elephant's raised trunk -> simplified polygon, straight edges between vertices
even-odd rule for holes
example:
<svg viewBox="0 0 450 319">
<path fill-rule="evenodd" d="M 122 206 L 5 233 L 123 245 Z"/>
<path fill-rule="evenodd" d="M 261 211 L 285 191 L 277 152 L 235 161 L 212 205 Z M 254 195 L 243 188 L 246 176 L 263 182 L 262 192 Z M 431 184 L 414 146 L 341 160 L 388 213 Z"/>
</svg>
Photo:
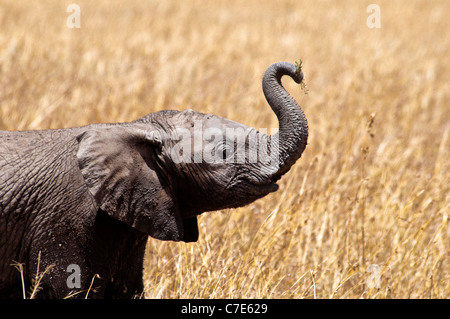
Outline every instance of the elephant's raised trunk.
<svg viewBox="0 0 450 319">
<path fill-rule="evenodd" d="M 307 121 L 301 108 L 291 96 L 286 91 L 280 82 L 283 75 L 289 75 L 296 83 L 301 83 L 303 79 L 303 73 L 295 66 L 286 62 L 279 62 L 271 65 L 266 71 L 263 78 L 263 91 L 267 101 L 278 118 L 279 124 L 279 131 L 275 134 L 268 137 L 271 149 L 271 153 L 275 151 L 278 141 L 279 168 L 274 177 L 277 179 L 287 172 L 290 168 L 301 155 L 307 145 L 308 131 Z"/>
</svg>

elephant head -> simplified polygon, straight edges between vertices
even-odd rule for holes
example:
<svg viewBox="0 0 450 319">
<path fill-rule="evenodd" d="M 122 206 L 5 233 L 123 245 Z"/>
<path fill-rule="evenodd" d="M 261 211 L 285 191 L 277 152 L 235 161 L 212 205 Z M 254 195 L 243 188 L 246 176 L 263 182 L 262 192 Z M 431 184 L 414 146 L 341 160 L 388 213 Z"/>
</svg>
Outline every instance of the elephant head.
<svg viewBox="0 0 450 319">
<path fill-rule="evenodd" d="M 150 114 L 134 122 L 90 127 L 78 136 L 78 163 L 85 181 L 99 208 L 111 216 L 157 239 L 189 242 L 198 240 L 198 232 L 196 216 L 204 212 L 243 206 L 278 189 L 277 182 L 290 168 L 301 155 L 307 144 L 308 128 L 306 119 L 300 107 L 281 85 L 282 75 L 289 75 L 296 83 L 301 83 L 304 74 L 291 63 L 282 62 L 271 65 L 266 71 L 263 78 L 263 91 L 268 102 L 280 122 L 277 134 L 267 135 L 239 123 L 216 116 L 192 111 L 163 111 Z"/>
</svg>

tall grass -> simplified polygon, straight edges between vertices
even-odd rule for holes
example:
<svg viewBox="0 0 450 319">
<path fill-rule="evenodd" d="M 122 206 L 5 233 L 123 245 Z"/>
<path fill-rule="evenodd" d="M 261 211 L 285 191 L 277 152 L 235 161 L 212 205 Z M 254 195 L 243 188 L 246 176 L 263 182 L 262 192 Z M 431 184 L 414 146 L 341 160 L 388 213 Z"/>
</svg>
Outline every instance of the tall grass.
<svg viewBox="0 0 450 319">
<path fill-rule="evenodd" d="M 285 87 L 303 107 L 311 129 L 308 145 L 302 157 L 282 180 L 279 191 L 242 208 L 199 216 L 200 240 L 190 244 L 149 240 L 144 271 L 145 293 L 150 298 L 448 298 L 450 294 L 448 216 L 450 209 L 449 159 L 450 155 L 450 20 L 445 16 L 450 10 L 449 1 L 376 1 L 381 10 L 381 29 L 369 29 L 366 24 L 368 1 L 145 1 L 75 1 L 81 7 L 81 29 L 69 29 L 66 25 L 68 1 L 14 1 L 0 0 L 0 129 L 18 130 L 68 127 L 100 122 L 128 121 L 162 109 L 192 109 L 216 114 L 257 128 L 277 127 L 277 120 L 265 101 L 261 89 L 261 79 L 265 68 L 274 62 L 302 60 L 308 94 L 286 78 Z"/>
</svg>

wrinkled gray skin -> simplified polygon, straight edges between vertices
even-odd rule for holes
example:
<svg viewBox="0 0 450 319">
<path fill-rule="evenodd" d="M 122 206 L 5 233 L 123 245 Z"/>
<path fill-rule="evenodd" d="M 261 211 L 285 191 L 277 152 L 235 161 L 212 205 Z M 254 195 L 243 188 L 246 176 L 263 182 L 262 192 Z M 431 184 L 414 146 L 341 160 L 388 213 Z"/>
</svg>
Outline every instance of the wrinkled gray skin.
<svg viewBox="0 0 450 319">
<path fill-rule="evenodd" d="M 102 277 L 94 279 L 89 298 L 129 298 L 143 292 L 142 273 L 143 259 L 147 236 L 162 240 L 192 242 L 198 239 L 197 216 L 203 212 L 243 206 L 278 189 L 276 182 L 294 163 L 301 155 L 307 143 L 308 127 L 302 110 L 281 85 L 281 76 L 288 75 L 299 84 L 304 74 L 297 74 L 294 65 L 287 63 L 275 63 L 268 68 L 263 79 L 263 90 L 269 104 L 279 119 L 279 132 L 273 136 L 264 136 L 258 132 L 259 137 L 270 142 L 279 139 L 280 150 L 279 165 L 256 163 L 176 163 L 169 154 L 176 143 L 169 134 L 179 126 L 191 130 L 195 121 L 201 121 L 204 129 L 212 127 L 224 130 L 231 127 L 252 130 L 244 125 L 212 115 L 203 114 L 193 111 L 164 111 L 150 114 L 134 122 L 113 124 L 96 124 L 72 129 L 14 132 L 0 131 L 0 298 L 22 297 L 21 275 L 11 264 L 18 262 L 24 264 L 24 280 L 27 291 L 35 275 L 40 254 L 39 268 L 41 272 L 48 266 L 54 265 L 42 279 L 37 298 L 64 298 L 70 293 L 87 290 L 96 274 Z M 67 280 L 74 270 L 66 271 L 71 263 L 80 266 L 81 288 L 68 288 Z M 84 292 L 73 297 L 86 297 Z M 221 149 L 222 142 L 217 145 L 217 152 Z"/>
</svg>

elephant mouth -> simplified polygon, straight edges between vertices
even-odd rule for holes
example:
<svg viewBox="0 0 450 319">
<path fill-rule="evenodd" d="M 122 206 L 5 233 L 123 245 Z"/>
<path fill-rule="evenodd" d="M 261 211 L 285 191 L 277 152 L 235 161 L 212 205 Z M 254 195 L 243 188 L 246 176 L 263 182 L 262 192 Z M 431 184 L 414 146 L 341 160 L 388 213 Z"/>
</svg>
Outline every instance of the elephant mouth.
<svg viewBox="0 0 450 319">
<path fill-rule="evenodd" d="M 248 181 L 252 184 L 259 190 L 264 192 L 265 193 L 269 193 L 274 192 L 278 190 L 279 186 L 276 182 L 277 182 L 279 178 L 275 177 L 269 177 L 269 178 L 261 180 L 254 180 Z"/>
<path fill-rule="evenodd" d="M 255 196 L 259 198 L 268 194 L 269 193 L 274 192 L 278 190 L 279 186 L 276 182 L 281 178 L 275 175 L 264 176 L 244 175 L 246 176 L 237 175 L 233 178 L 232 182 L 227 185 L 225 189 L 232 189 L 238 187 L 244 191 L 251 196 Z"/>
</svg>

